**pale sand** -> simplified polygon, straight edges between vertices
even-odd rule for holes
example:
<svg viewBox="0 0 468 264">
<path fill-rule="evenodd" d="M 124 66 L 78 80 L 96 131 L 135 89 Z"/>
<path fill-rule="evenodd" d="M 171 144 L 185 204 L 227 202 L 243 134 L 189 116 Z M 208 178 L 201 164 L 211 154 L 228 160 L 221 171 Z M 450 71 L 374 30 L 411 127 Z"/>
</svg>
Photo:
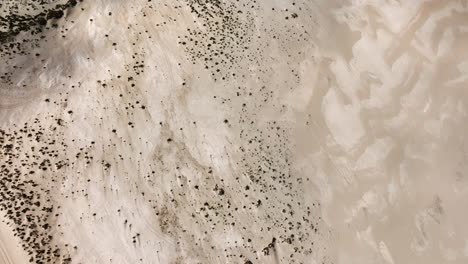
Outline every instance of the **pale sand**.
<svg viewBox="0 0 468 264">
<path fill-rule="evenodd" d="M 21 246 L 20 242 L 18 238 L 14 236 L 11 225 L 8 225 L 5 219 L 3 214 L 0 214 L 0 263 L 5 264 L 22 264 L 29 263 L 27 254 Z"/>
<path fill-rule="evenodd" d="M 247 51 L 241 53 L 236 45 L 225 47 L 225 52 L 236 55 L 235 61 L 218 67 L 229 76 L 225 82 L 211 69 L 205 70 L 203 57 L 190 61 L 190 48 L 203 55 L 212 53 L 192 44 L 178 44 L 189 28 L 201 27 L 206 21 L 192 14 L 186 4 L 152 0 L 154 8 L 146 1 L 97 0 L 84 2 L 59 24 L 67 38 L 58 31 L 47 31 L 47 41 L 39 50 L 46 62 L 24 56 L 8 62 L 24 66 L 13 78 L 15 85 L 31 84 L 21 92 L 0 89 L 0 128 L 24 136 L 11 166 L 21 169 L 23 179 L 32 179 L 40 185 L 34 190 L 56 207 L 50 220 L 51 233 L 57 246 L 76 263 L 248 263 L 377 264 L 462 264 L 468 262 L 468 172 L 468 9 L 466 1 L 312 1 L 262 1 L 256 9 L 246 5 L 239 16 L 252 13 L 248 21 L 251 31 L 239 35 L 252 38 Z M 20 166 L 23 160 L 41 163 L 46 155 L 38 151 L 42 146 L 55 153 L 48 171 L 28 175 L 29 169 Z M 38 142 L 26 136 L 33 129 L 43 132 L 44 141 Z M 54 164 L 65 160 L 70 164 L 58 170 Z M 28 132 L 19 132 L 27 121 Z M 295 11 L 299 17 L 284 19 Z M 12 261 L 17 254 L 7 249 Z M 16 248 L 17 242 L 3 245 Z M 47 195 L 38 187 L 52 191 Z M 235 44 L 239 36 L 230 36 Z"/>
</svg>

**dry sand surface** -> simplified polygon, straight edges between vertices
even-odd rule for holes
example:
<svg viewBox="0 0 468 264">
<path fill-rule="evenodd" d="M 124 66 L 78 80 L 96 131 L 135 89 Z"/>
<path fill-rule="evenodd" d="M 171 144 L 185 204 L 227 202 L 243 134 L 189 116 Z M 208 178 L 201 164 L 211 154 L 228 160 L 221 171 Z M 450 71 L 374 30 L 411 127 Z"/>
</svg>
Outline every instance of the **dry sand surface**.
<svg viewBox="0 0 468 264">
<path fill-rule="evenodd" d="M 14 227 L 8 225 L 8 221 L 6 217 L 2 214 L 0 218 L 0 263 L 9 264 L 24 264 L 28 263 L 28 258 L 26 252 L 23 250 L 21 242 L 15 235 L 14 231 Z"/>
<path fill-rule="evenodd" d="M 462 0 L 58 0 L 0 0 L 0 263 L 113 263 L 192 263 L 417 264 L 468 263 L 468 52 L 468 1 Z"/>
</svg>

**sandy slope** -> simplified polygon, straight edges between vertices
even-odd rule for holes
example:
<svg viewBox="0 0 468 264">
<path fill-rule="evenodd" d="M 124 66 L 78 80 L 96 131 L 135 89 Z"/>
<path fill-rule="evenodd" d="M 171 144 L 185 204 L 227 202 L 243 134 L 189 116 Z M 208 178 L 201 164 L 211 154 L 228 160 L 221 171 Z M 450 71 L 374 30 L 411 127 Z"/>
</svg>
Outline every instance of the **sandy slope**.
<svg viewBox="0 0 468 264">
<path fill-rule="evenodd" d="M 49 263 L 315 263 L 328 264 L 467 263 L 467 216 L 463 209 L 468 205 L 467 179 L 468 63 L 468 8 L 465 1 L 248 1 L 148 1 L 98 0 L 78 2 L 76 6 L 63 8 L 64 17 L 47 21 L 47 26 L 26 30 L 2 44 L 0 67 L 0 209 L 15 225 L 1 227 L 3 258 L 17 264 L 23 259 L 18 244 L 38 262 Z M 12 238 L 12 232 L 22 239 L 18 243 Z"/>
<path fill-rule="evenodd" d="M 11 264 L 18 264 L 29 263 L 29 259 L 27 255 L 24 251 L 18 238 L 14 236 L 11 226 L 7 225 L 7 221 L 3 215 L 1 215 L 0 222 L 0 263 Z"/>
</svg>

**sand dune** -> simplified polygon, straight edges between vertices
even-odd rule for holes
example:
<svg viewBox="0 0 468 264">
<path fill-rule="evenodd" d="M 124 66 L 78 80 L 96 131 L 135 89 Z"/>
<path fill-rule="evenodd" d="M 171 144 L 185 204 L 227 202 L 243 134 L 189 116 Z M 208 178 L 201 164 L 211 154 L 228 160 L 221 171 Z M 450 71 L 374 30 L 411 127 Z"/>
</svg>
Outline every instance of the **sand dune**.
<svg viewBox="0 0 468 264">
<path fill-rule="evenodd" d="M 467 132 L 468 110 L 468 3 L 462 0 L 432 1 L 337 0 L 259 1 L 178 0 L 12 1 L 0 2 L 0 214 L 0 263 L 292 263 L 333 264 L 468 263 L 467 216 L 463 209 L 468 206 Z"/>
</svg>

